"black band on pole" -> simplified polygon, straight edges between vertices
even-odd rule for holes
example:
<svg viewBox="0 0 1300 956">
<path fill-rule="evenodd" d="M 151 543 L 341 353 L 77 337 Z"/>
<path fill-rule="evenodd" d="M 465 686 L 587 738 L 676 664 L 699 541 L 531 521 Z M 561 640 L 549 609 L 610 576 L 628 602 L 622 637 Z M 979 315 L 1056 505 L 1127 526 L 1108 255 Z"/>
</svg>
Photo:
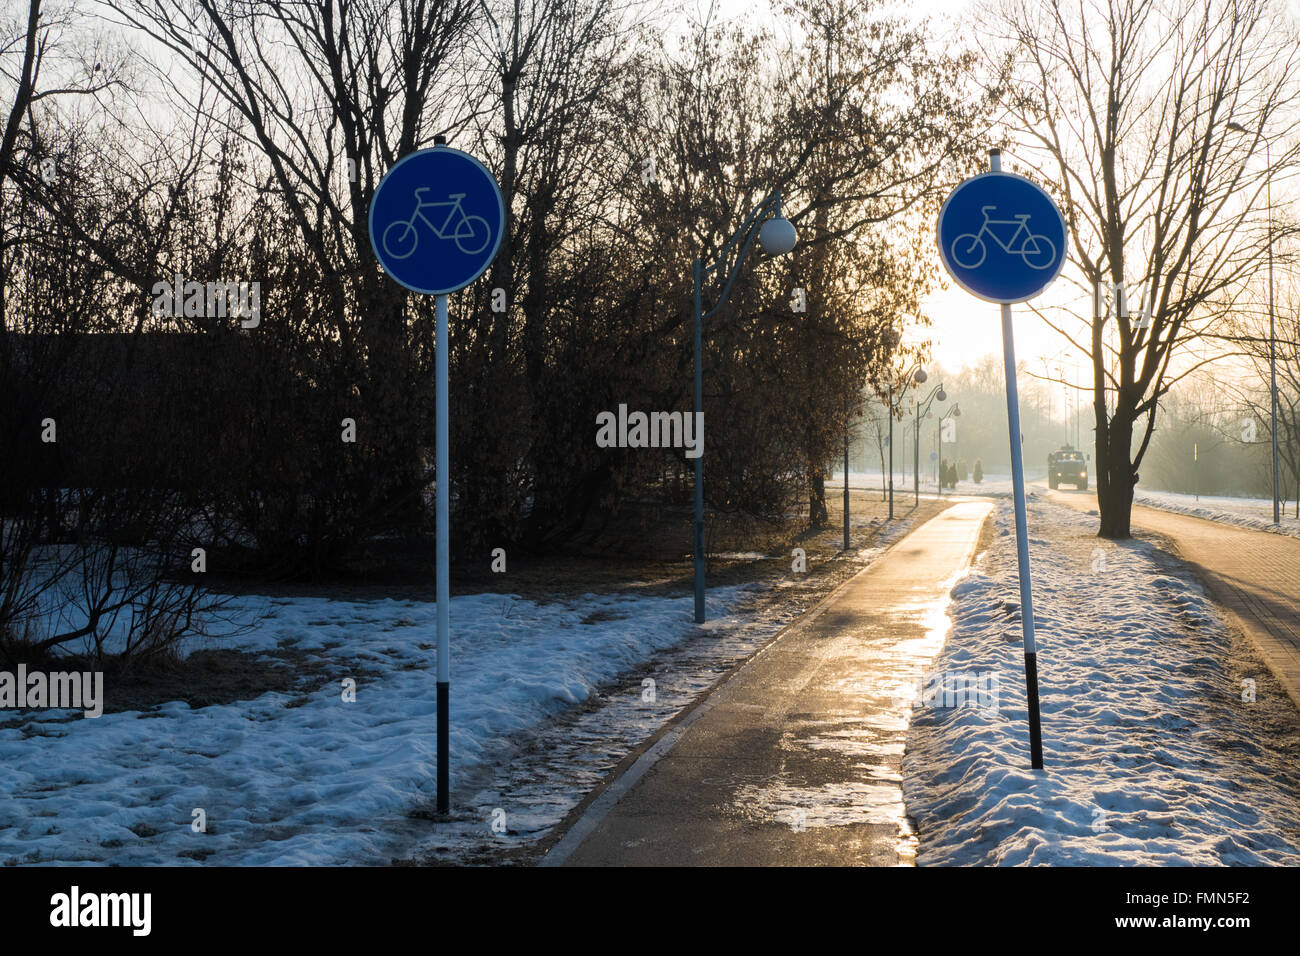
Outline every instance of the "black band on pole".
<svg viewBox="0 0 1300 956">
<path fill-rule="evenodd" d="M 444 814 L 449 812 L 449 682 L 437 682 L 437 811 Z"/>
<path fill-rule="evenodd" d="M 1036 653 L 1025 653 L 1025 662 L 1027 698 L 1030 729 L 1031 763 L 1032 769 L 1043 770 L 1043 762 L 1036 657 Z"/>
</svg>

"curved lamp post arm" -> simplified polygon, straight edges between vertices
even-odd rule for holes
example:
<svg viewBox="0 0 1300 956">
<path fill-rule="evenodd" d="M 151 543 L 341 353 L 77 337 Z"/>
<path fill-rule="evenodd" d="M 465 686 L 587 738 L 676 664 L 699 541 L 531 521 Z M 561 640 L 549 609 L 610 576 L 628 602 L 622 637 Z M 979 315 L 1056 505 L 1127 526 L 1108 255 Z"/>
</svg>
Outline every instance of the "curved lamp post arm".
<svg viewBox="0 0 1300 956">
<path fill-rule="evenodd" d="M 701 279 L 706 274 L 716 271 L 720 273 L 723 265 L 729 265 L 728 274 L 722 289 L 712 308 L 702 314 L 702 319 L 709 319 L 725 304 L 743 263 L 758 235 L 760 225 L 765 213 L 770 211 L 778 218 L 781 213 L 781 193 L 777 189 L 754 207 L 742 225 L 724 245 L 717 258 L 713 263 L 701 266 Z M 744 241 L 737 251 L 737 244 L 743 237 Z"/>
<path fill-rule="evenodd" d="M 918 403 L 918 416 L 924 416 L 929 410 L 940 391 L 943 390 L 943 383 L 939 383 L 935 388 L 931 390 L 930 395 L 925 399 Z"/>
<path fill-rule="evenodd" d="M 922 363 L 918 361 L 907 372 L 904 377 L 904 382 L 901 388 L 896 392 L 896 400 L 892 406 L 892 410 L 901 409 L 903 406 L 903 401 L 908 390 L 914 382 L 913 378 L 916 372 L 921 369 Z"/>
</svg>

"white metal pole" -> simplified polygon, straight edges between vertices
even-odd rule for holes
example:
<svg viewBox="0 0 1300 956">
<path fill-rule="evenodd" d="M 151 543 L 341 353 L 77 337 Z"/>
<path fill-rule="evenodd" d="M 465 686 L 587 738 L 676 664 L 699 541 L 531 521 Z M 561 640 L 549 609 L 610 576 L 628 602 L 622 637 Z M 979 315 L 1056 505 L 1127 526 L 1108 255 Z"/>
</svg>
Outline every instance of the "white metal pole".
<svg viewBox="0 0 1300 956">
<path fill-rule="evenodd" d="M 447 813 L 449 809 L 449 486 L 449 372 L 448 295 L 436 295 L 436 590 L 437 612 L 437 804 L 439 813 Z"/>
<path fill-rule="evenodd" d="M 1011 459 L 1022 621 L 1028 712 L 1030 726 L 1031 764 L 1034 770 L 1043 768 L 1032 596 L 1030 572 L 1020 421 L 1011 307 L 1003 303 L 1001 314 Z M 1000 171 L 1000 150 L 990 150 L 990 165 L 993 172 Z"/>
</svg>

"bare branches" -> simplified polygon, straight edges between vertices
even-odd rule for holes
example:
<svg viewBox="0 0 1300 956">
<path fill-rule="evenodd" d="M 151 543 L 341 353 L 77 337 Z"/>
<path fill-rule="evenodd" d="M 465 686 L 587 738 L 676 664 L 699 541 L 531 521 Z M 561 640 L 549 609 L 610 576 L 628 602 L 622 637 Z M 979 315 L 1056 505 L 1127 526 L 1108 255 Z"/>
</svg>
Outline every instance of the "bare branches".
<svg viewBox="0 0 1300 956">
<path fill-rule="evenodd" d="M 1225 318 L 1222 302 L 1251 278 L 1263 260 L 1268 212 L 1258 200 L 1269 184 L 1292 174 L 1300 157 L 1294 136 L 1300 121 L 1291 105 L 1300 89 L 1300 37 L 1291 16 L 1270 0 L 1133 0 L 1069 4 L 1056 0 L 1048 3 L 1006 2 L 992 16 L 1009 39 L 1012 76 L 1024 89 L 1008 98 L 1008 124 L 1015 154 L 1057 187 L 1071 227 L 1074 254 L 1087 283 L 1132 289 L 1141 306 L 1133 314 L 1112 306 L 1090 318 L 1090 344 L 1053 325 L 1093 360 L 1102 531 L 1126 536 L 1133 482 L 1153 430 L 1160 399 L 1182 377 L 1217 357 L 1205 354 L 1206 334 Z M 1280 145 L 1269 165 L 1249 161 L 1266 127 Z M 1113 366 L 1103 329 L 1114 322 Z M 1142 418 L 1143 436 L 1134 449 L 1130 434 Z M 1228 129 L 1229 121 L 1253 133 L 1240 137 Z"/>
</svg>

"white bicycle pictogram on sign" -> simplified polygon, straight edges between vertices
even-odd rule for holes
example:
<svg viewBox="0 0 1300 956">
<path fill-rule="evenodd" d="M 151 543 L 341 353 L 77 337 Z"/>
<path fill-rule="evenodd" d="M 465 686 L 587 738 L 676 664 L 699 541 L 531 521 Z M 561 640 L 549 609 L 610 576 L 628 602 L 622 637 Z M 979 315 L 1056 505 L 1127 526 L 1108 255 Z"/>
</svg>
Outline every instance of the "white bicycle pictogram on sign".
<svg viewBox="0 0 1300 956">
<path fill-rule="evenodd" d="M 1010 219 L 990 219 L 990 212 L 997 210 L 995 205 L 981 206 L 984 221 L 978 233 L 967 233 L 957 236 L 951 247 L 952 258 L 956 264 L 965 269 L 977 269 L 986 259 L 988 248 L 984 236 L 991 239 L 1007 254 L 1020 256 L 1028 267 L 1039 270 L 1050 268 L 1056 261 L 1056 250 L 1054 244 L 1046 236 L 1030 232 L 1028 225 L 1030 214 L 1019 214 Z M 1008 241 L 1004 242 L 990 226 L 1017 226 Z"/>
<path fill-rule="evenodd" d="M 394 259 L 404 259 L 413 254 L 419 243 L 419 233 L 415 225 L 417 219 L 421 219 L 438 239 L 451 239 L 465 255 L 475 255 L 483 251 L 492 239 L 492 231 L 486 219 L 480 216 L 466 214 L 461 205 L 466 193 L 449 194 L 446 201 L 430 201 L 425 196 L 431 187 L 421 187 L 414 190 L 416 204 L 409 219 L 392 222 L 383 232 L 382 241 L 385 252 Z M 441 227 L 435 226 L 428 216 L 428 211 L 450 207 Z"/>
</svg>

